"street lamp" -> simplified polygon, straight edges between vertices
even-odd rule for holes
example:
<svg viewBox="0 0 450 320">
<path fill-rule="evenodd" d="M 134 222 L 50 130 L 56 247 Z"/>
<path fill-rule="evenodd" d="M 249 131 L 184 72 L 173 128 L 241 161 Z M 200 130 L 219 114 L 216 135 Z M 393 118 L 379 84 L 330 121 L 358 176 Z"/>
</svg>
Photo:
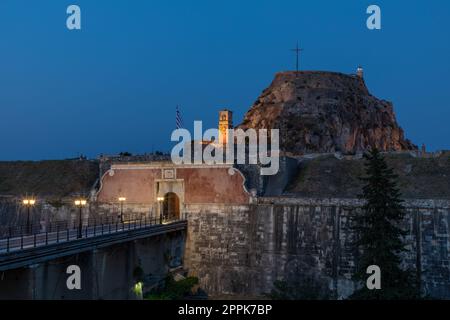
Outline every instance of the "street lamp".
<svg viewBox="0 0 450 320">
<path fill-rule="evenodd" d="M 27 207 L 27 221 L 26 225 L 27 229 L 27 233 L 29 234 L 31 233 L 30 208 L 35 205 L 36 201 L 35 199 L 23 199 L 22 204 Z"/>
<path fill-rule="evenodd" d="M 162 202 L 164 201 L 164 197 L 157 197 L 158 205 L 159 209 L 159 213 L 160 223 L 161 224 L 163 223 L 162 206 Z"/>
<path fill-rule="evenodd" d="M 120 220 L 122 224 L 124 222 L 123 217 L 123 204 L 126 200 L 126 198 L 124 197 L 119 197 L 118 199 L 120 203 Z"/>
<path fill-rule="evenodd" d="M 82 207 L 86 206 L 87 202 L 87 201 L 83 199 L 78 199 L 80 200 L 75 200 L 75 206 L 79 207 L 79 224 L 77 237 L 78 239 L 82 238 Z"/>
</svg>

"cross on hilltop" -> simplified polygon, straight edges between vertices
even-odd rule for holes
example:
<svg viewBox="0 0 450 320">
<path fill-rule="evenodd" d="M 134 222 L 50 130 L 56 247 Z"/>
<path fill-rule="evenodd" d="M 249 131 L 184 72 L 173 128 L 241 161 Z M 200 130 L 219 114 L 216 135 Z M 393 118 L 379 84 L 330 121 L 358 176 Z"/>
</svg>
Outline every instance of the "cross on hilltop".
<svg viewBox="0 0 450 320">
<path fill-rule="evenodd" d="M 299 47 L 298 41 L 295 49 L 291 49 L 292 52 L 293 50 L 296 54 L 296 71 L 298 74 L 299 68 L 299 58 L 300 54 L 303 50 L 304 49 L 300 48 Z"/>
</svg>

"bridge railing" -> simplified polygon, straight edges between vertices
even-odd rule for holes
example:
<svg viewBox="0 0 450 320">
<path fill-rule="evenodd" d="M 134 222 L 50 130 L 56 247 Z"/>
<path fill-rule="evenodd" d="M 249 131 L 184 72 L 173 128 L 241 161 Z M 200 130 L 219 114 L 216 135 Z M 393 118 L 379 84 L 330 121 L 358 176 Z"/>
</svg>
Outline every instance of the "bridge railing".
<svg viewBox="0 0 450 320">
<path fill-rule="evenodd" d="M 65 242 L 120 232 L 145 228 L 156 225 L 174 222 L 182 219 L 182 217 L 154 216 L 150 217 L 146 216 L 127 217 L 127 219 L 122 219 L 115 215 L 113 216 L 105 216 L 96 218 L 82 219 L 81 224 L 79 220 L 72 219 L 67 221 L 55 221 L 50 223 L 0 227 L 0 254 L 8 253 L 14 251 L 38 247 L 56 243 Z"/>
<path fill-rule="evenodd" d="M 47 222 L 44 221 L 40 222 L 34 222 L 29 224 L 25 224 L 5 226 L 0 226 L 0 239 L 9 237 L 13 237 L 25 235 L 31 235 L 46 232 L 53 232 L 57 230 L 62 230 L 74 228 L 78 228 L 79 224 L 79 218 L 72 218 L 65 220 L 59 220 Z M 82 218 L 82 225 L 91 226 L 105 224 L 112 224 L 118 222 L 118 221 L 123 222 L 135 221 L 145 217 L 142 215 L 130 215 L 123 215 L 123 219 L 121 219 L 120 215 L 107 215 L 96 217 Z M 154 217 L 150 218 L 154 220 Z"/>
</svg>

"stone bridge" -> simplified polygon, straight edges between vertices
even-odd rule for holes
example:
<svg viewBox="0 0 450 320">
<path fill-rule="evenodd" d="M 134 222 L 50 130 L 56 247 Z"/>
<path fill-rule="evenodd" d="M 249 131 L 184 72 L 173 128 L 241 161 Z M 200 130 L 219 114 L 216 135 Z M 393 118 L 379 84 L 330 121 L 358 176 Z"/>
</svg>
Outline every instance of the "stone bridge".
<svg viewBox="0 0 450 320">
<path fill-rule="evenodd" d="M 70 229 L 49 233 L 43 233 L 0 240 L 0 299 L 132 299 L 137 297 L 133 289 L 139 280 L 136 274 L 141 271 L 145 277 L 144 284 L 162 280 L 170 269 L 181 266 L 184 252 L 185 234 L 187 223 L 185 219 L 158 224 L 143 220 L 119 224 L 114 224 L 88 227 L 84 228 L 80 238 L 77 229 Z M 81 271 L 81 289 L 69 289 L 66 284 L 68 276 L 67 268 L 72 265 L 78 266 Z"/>
</svg>

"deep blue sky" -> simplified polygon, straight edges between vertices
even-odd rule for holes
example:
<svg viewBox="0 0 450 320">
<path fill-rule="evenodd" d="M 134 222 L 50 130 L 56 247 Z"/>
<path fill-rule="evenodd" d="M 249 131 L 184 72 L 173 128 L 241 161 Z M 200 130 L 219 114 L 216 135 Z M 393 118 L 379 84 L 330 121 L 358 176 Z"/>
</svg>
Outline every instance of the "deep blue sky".
<svg viewBox="0 0 450 320">
<path fill-rule="evenodd" d="M 233 109 L 237 124 L 264 88 L 269 85 L 275 72 L 294 68 L 294 56 L 289 50 L 299 40 L 305 49 L 301 67 L 310 70 L 327 70 L 353 73 L 358 64 L 364 65 L 366 82 L 374 95 L 394 102 L 397 119 L 409 138 L 419 145 L 424 141 L 429 149 L 450 149 L 450 1 L 394 1 L 390 0 L 302 1 L 250 1 L 238 0 L 216 1 L 61 0 L 0 0 L 0 160 L 19 159 L 44 159 L 74 157 L 80 152 L 92 157 L 105 153 L 127 151 L 138 153 L 170 149 L 169 138 L 175 122 L 175 105 L 180 104 L 185 124 L 202 119 L 208 128 L 216 126 L 217 111 L 224 106 Z M 366 27 L 366 7 L 376 3 L 382 8 L 382 31 L 369 31 Z M 82 12 L 82 31 L 69 31 L 66 27 L 66 7 L 71 4 L 80 5 Z"/>
</svg>

